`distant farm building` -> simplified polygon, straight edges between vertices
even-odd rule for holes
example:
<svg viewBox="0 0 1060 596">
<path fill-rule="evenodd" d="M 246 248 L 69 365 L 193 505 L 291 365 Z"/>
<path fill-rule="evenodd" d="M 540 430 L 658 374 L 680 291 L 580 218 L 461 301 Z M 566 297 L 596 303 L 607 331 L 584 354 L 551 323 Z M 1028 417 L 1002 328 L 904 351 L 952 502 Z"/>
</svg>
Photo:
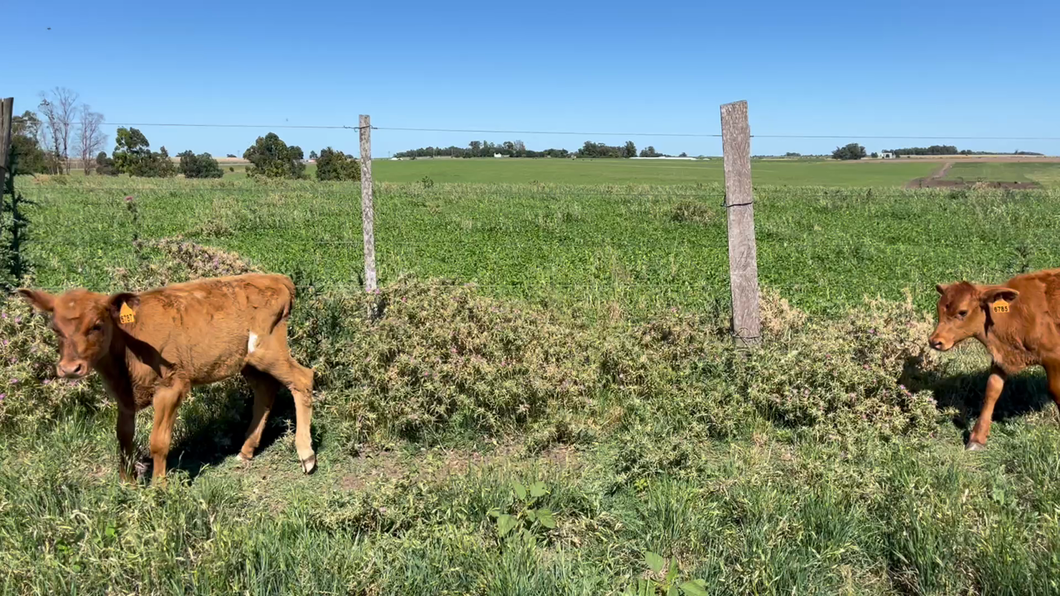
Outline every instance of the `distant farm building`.
<svg viewBox="0 0 1060 596">
<path fill-rule="evenodd" d="M 892 152 L 881 152 L 879 155 L 880 159 L 893 159 L 897 156 Z"/>
</svg>

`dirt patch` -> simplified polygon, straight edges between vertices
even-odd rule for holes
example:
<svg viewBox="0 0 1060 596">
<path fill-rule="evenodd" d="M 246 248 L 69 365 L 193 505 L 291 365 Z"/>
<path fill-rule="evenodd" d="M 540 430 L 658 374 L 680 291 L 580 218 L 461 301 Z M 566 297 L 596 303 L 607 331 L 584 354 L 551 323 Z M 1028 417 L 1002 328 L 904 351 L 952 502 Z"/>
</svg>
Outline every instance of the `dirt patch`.
<svg viewBox="0 0 1060 596">
<path fill-rule="evenodd" d="M 993 189 L 1000 188 L 1019 190 L 1042 188 L 1037 182 L 1018 182 L 970 180 L 963 179 L 949 180 L 945 179 L 953 165 L 954 161 L 948 161 L 929 176 L 915 179 L 906 184 L 906 188 L 943 188 L 956 189 L 989 188 Z"/>
<path fill-rule="evenodd" d="M 935 188 L 958 189 L 1002 189 L 1023 190 L 1040 189 L 1041 185 L 1035 182 L 1028 182 L 982 181 L 976 181 L 960 179 L 956 180 L 947 180 L 928 177 L 913 180 L 906 184 L 906 188 Z"/>
</svg>

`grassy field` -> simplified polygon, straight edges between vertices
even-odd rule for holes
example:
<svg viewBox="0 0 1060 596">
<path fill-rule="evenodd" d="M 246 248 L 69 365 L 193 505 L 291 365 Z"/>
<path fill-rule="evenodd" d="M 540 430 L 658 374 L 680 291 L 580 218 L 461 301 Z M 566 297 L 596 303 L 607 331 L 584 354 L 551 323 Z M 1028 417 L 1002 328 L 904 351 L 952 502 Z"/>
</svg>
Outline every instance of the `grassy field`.
<svg viewBox="0 0 1060 596">
<path fill-rule="evenodd" d="M 514 184 L 539 183 L 581 185 L 618 184 L 685 185 L 723 182 L 722 160 L 717 158 L 706 161 L 653 161 L 606 159 L 421 159 L 411 161 L 398 161 L 378 157 L 373 163 L 373 174 L 379 181 L 399 183 L 421 182 L 425 177 L 437 183 L 481 183 Z M 908 161 L 850 163 L 820 160 L 755 160 L 752 166 L 755 183 L 763 185 L 809 185 L 839 187 L 900 187 L 912 179 L 928 175 L 939 167 L 936 163 Z M 245 178 L 245 165 L 228 166 L 224 168 L 226 180 Z M 307 166 L 307 175 L 313 176 L 315 165 Z"/>
<path fill-rule="evenodd" d="M 520 160 L 503 159 L 390 161 L 378 160 L 373 162 L 373 171 L 383 182 L 417 182 L 426 176 L 438 182 L 479 183 L 540 183 L 588 185 L 609 183 L 616 184 L 682 185 L 723 182 L 722 159 L 716 158 L 709 161 L 652 161 L 601 159 L 566 160 L 556 159 Z M 870 162 L 854 163 L 802 160 L 755 160 L 752 164 L 752 175 L 757 185 L 809 185 L 847 187 L 900 186 L 912 179 L 930 174 L 938 165 L 910 162 Z"/>
<path fill-rule="evenodd" d="M 663 580 L 651 552 L 674 561 L 688 594 L 1057 594 L 1060 586 L 1060 426 L 1039 374 L 1022 375 L 1008 383 L 987 452 L 966 454 L 962 449 L 985 383 L 986 356 L 976 347 L 939 358 L 924 350 L 935 283 L 965 278 L 989 283 L 1060 261 L 1055 189 L 1022 193 L 853 188 L 757 186 L 755 209 L 766 338 L 761 351 L 734 351 L 725 330 L 727 253 L 721 185 L 702 182 L 603 185 L 539 179 L 536 173 L 521 184 L 381 183 L 376 197 L 381 296 L 362 297 L 358 186 L 291 182 L 83 179 L 18 180 L 31 201 L 29 253 L 37 283 L 54 289 L 81 283 L 106 292 L 254 266 L 293 275 L 301 288 L 291 335 L 296 356 L 318 371 L 314 436 L 321 468 L 303 478 L 294 455 L 290 398 L 280 399 L 260 455 L 247 466 L 234 459 L 249 419 L 248 391 L 236 382 L 198 391 L 180 412 L 168 488 L 117 485 L 113 410 L 97 380 L 73 386 L 48 379 L 55 355 L 44 322 L 13 299 L 0 303 L 6 390 L 0 396 L 0 565 L 1 593 L 617 594 L 639 579 Z M 497 514 L 520 514 L 516 529 L 501 536 Z M 138 443 L 145 446 L 151 412 L 139 416 Z M 381 179 L 386 167 L 435 167 L 418 161 L 378 164 Z M 900 164 L 826 165 L 883 171 Z M 380 304 L 387 305 L 382 320 L 368 316 Z M 562 167 L 607 167 L 601 160 Z M 425 168 L 407 178 L 435 177 Z M 528 507 L 550 514 L 527 518 Z"/>
</svg>

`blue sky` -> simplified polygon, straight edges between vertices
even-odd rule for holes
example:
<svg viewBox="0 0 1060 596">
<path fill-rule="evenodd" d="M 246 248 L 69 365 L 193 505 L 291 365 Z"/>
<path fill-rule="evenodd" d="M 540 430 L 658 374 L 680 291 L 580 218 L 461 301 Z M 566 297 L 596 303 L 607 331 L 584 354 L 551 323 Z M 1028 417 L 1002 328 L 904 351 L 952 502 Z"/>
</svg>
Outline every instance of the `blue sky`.
<svg viewBox="0 0 1060 596">
<path fill-rule="evenodd" d="M 1060 137 L 1060 3 L 1054 0 L 994 2 L 941 0 L 861 2 L 652 2 L 648 3 L 526 2 L 318 2 L 132 3 L 86 4 L 61 1 L 10 3 L 4 35 L 8 52 L 0 94 L 15 97 L 17 113 L 36 106 L 39 92 L 59 85 L 71 88 L 111 122 L 178 122 L 356 126 L 358 113 L 370 113 L 374 125 L 398 127 L 689 133 L 718 133 L 720 103 L 748 99 L 753 134 L 846 134 L 872 151 L 892 146 L 927 145 L 936 141 L 861 140 L 857 135 Z M 578 136 L 403 132 L 379 130 L 372 135 L 375 156 L 426 145 L 466 145 L 474 136 L 497 142 L 518 136 L 529 148 L 578 147 L 586 138 Z M 141 127 L 154 147 L 239 154 L 267 130 Z M 328 145 L 356 154 L 356 131 L 276 130 L 283 139 L 308 151 Z M 629 137 L 640 147 L 650 144 L 667 153 L 720 154 L 718 138 Z M 753 142 L 753 153 L 826 152 L 848 139 L 759 139 Z M 961 148 L 1038 151 L 1060 155 L 1060 141 L 952 141 Z M 593 137 L 620 145 L 625 137 Z"/>
</svg>

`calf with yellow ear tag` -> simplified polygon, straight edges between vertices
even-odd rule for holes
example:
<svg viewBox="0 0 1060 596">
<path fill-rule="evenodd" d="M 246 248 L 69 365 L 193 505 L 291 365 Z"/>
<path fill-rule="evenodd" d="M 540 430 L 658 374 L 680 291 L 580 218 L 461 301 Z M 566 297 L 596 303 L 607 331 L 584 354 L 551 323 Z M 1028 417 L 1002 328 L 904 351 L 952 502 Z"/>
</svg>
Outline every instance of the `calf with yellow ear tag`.
<svg viewBox="0 0 1060 596">
<path fill-rule="evenodd" d="M 936 309 L 938 322 L 928 341 L 933 349 L 945 352 L 969 338 L 974 338 L 986 348 L 992 360 L 980 416 L 971 432 L 966 448 L 970 450 L 985 449 L 991 426 L 994 407 L 1003 390 L 1007 377 L 1031 366 L 1042 366 L 1047 373 L 1049 393 L 1060 407 L 1060 269 L 1049 269 L 1017 276 L 1000 285 L 979 285 L 964 281 L 936 286 L 939 296 Z"/>
<path fill-rule="evenodd" d="M 129 480 L 136 412 L 151 405 L 155 412 L 149 447 L 154 460 L 153 477 L 163 481 L 177 408 L 193 387 L 243 375 L 254 391 L 253 417 L 239 456 L 245 461 L 253 457 L 278 390 L 285 386 L 294 397 L 296 417 L 295 447 L 304 472 L 311 473 L 316 468 L 316 457 L 311 445 L 310 426 L 312 410 L 313 371 L 291 358 L 287 342 L 287 323 L 294 304 L 295 288 L 290 279 L 282 275 L 248 274 L 239 276 L 204 279 L 138 293 L 98 294 L 80 288 L 55 296 L 41 290 L 21 289 L 18 294 L 37 310 L 51 315 L 51 326 L 59 340 L 59 359 L 55 370 L 61 376 L 79 378 L 97 370 L 118 405 L 117 435 L 121 456 L 120 475 Z"/>
</svg>

